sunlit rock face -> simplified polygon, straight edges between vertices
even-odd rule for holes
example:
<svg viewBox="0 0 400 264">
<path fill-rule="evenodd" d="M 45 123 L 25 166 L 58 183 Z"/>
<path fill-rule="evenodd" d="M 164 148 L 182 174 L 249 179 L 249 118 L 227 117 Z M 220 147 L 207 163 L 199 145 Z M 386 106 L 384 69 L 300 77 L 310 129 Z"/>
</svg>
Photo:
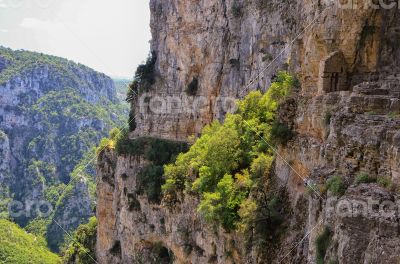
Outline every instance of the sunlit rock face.
<svg viewBox="0 0 400 264">
<path fill-rule="evenodd" d="M 315 263 L 317 251 L 315 242 L 326 226 L 331 230 L 331 242 L 325 253 L 325 262 L 336 261 L 340 263 L 376 263 L 377 259 L 383 263 L 396 263 L 396 251 L 391 249 L 398 239 L 398 214 L 385 218 L 373 217 L 369 214 L 346 216 L 335 211 L 331 215 L 333 195 L 323 190 L 321 196 L 306 194 L 305 181 L 322 186 L 331 176 L 340 175 L 349 187 L 341 199 L 355 201 L 373 199 L 396 201 L 394 189 L 383 188 L 376 185 L 356 186 L 353 181 L 361 172 L 391 180 L 393 186 L 400 183 L 399 129 L 400 93 L 400 51 L 396 48 L 400 41 L 400 16 L 397 9 L 374 8 L 362 1 L 355 1 L 356 7 L 329 1 L 206 1 L 150 0 L 152 36 L 151 47 L 156 55 L 156 81 L 146 95 L 146 100 L 141 92 L 132 103 L 132 110 L 137 116 L 137 126 L 131 137 L 146 136 L 183 140 L 192 135 L 198 136 L 203 126 L 215 120 L 222 120 L 229 109 L 215 98 L 242 98 L 251 90 L 266 90 L 279 70 L 289 70 L 300 79 L 301 88 L 296 99 L 296 112 L 293 119 L 296 136 L 287 146 L 278 148 L 281 158 L 276 158 L 273 176 L 278 185 L 287 189 L 291 213 L 287 221 L 287 231 L 278 241 L 268 257 L 259 254 L 256 247 L 246 248 L 244 238 L 235 232 L 228 233 L 205 224 L 197 212 L 198 199 L 189 195 L 181 198 L 181 203 L 172 209 L 162 204 L 149 204 L 145 196 L 134 196 L 136 207 L 129 207 L 136 189 L 137 175 L 147 162 L 143 157 L 119 156 L 112 152 L 104 153 L 98 164 L 98 193 L 97 213 L 99 224 L 97 251 L 100 263 L 129 263 L 141 257 L 148 261 L 154 257 L 153 248 L 160 243 L 168 254 L 163 254 L 165 261 L 173 257 L 176 263 Z M 199 81 L 195 95 L 188 95 L 187 88 L 195 78 Z M 193 109 L 193 100 L 202 99 L 201 107 Z"/>
</svg>

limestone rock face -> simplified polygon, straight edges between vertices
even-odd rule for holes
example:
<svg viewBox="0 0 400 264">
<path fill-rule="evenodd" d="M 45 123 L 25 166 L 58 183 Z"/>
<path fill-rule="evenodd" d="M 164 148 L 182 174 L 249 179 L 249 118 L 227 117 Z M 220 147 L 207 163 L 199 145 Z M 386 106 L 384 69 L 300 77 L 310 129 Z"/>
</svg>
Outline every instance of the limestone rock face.
<svg viewBox="0 0 400 264">
<path fill-rule="evenodd" d="M 301 83 L 301 91 L 295 101 L 280 110 L 296 108 L 292 125 L 297 135 L 287 145 L 278 149 L 281 158 L 276 159 L 274 171 L 277 183 L 288 190 L 291 212 L 286 233 L 271 256 L 260 258 L 255 248 L 245 250 L 245 242 L 241 234 L 224 232 L 206 225 L 196 211 L 198 200 L 188 195 L 174 208 L 148 203 L 146 197 L 135 194 L 137 175 L 146 163 L 143 157 L 119 156 L 111 152 L 104 153 L 98 164 L 98 202 L 97 213 L 99 224 L 97 252 L 100 263 L 128 263 L 143 258 L 151 264 L 152 248 L 160 244 L 177 263 L 316 263 L 317 249 L 315 242 L 325 228 L 330 230 L 330 242 L 323 257 L 327 263 L 395 263 L 399 261 L 396 245 L 399 239 L 398 215 L 344 214 L 336 207 L 343 201 L 349 201 L 353 213 L 360 201 L 396 201 L 394 189 L 380 187 L 376 184 L 354 184 L 357 174 L 367 173 L 372 177 L 390 181 L 392 186 L 399 184 L 400 100 L 400 52 L 396 47 L 400 38 L 400 15 L 396 9 L 373 8 L 363 1 L 352 1 L 357 8 L 330 1 L 231 1 L 151 0 L 150 5 L 152 16 L 151 26 L 153 38 L 151 46 L 156 55 L 156 81 L 144 97 L 140 93 L 132 103 L 132 109 L 137 115 L 137 127 L 132 136 L 148 136 L 184 140 L 191 135 L 198 135 L 204 125 L 214 120 L 222 120 L 227 112 L 222 98 L 242 98 L 252 89 L 266 90 L 278 70 L 286 69 L 297 75 Z M 339 174 L 348 188 L 344 196 L 338 197 L 323 189 L 326 179 Z M 195 95 L 188 95 L 185 91 L 194 78 L 198 79 L 198 88 Z M 315 193 L 307 194 L 305 183 L 317 189 Z M 201 100 L 201 107 L 191 102 Z M 188 102 L 189 107 L 181 102 Z"/>
<path fill-rule="evenodd" d="M 189 135 L 197 135 L 204 125 L 216 119 L 221 120 L 230 109 L 229 103 L 236 98 L 244 97 L 250 90 L 259 89 L 265 92 L 278 70 L 289 68 L 297 73 L 302 82 L 304 94 L 315 95 L 322 84 L 318 78 L 324 74 L 320 68 L 320 63 L 334 53 L 341 54 L 343 72 L 336 82 L 354 85 L 370 78 L 376 78 L 379 74 L 393 71 L 394 67 L 399 67 L 398 54 L 395 39 L 398 39 L 396 13 L 393 9 L 389 10 L 366 8 L 351 9 L 328 1 L 294 1 L 289 2 L 256 0 L 252 1 L 180 1 L 174 0 L 164 1 L 150 0 L 152 36 L 151 49 L 157 55 L 156 68 L 156 83 L 146 95 L 140 94 L 132 106 L 137 116 L 137 134 L 159 136 L 167 138 L 184 139 Z M 193 78 L 198 79 L 199 85 L 195 96 L 189 96 L 185 91 Z M 241 10 L 238 14 L 233 11 L 234 5 Z M 151 97 L 150 101 L 143 99 L 147 96 Z"/>
<path fill-rule="evenodd" d="M 207 225 L 201 218 L 196 210 L 198 198 L 188 196 L 184 198 L 184 202 L 172 208 L 163 203 L 159 204 L 149 203 L 146 195 L 140 195 L 137 185 L 137 174 L 148 162 L 139 156 L 116 156 L 113 152 L 107 151 L 101 154 L 99 161 L 97 185 L 97 217 L 101 225 L 98 229 L 97 240 L 97 256 L 99 263 L 135 263 L 141 259 L 146 262 L 153 263 L 146 252 L 161 244 L 167 251 L 169 260 L 173 259 L 179 263 L 206 263 L 210 260 L 219 260 L 229 264 L 242 260 L 240 256 L 244 251 L 244 246 L 240 238 L 235 238 L 235 234 L 225 233 L 222 228 L 217 228 Z M 231 252 L 232 259 L 225 256 L 225 252 Z"/>
</svg>

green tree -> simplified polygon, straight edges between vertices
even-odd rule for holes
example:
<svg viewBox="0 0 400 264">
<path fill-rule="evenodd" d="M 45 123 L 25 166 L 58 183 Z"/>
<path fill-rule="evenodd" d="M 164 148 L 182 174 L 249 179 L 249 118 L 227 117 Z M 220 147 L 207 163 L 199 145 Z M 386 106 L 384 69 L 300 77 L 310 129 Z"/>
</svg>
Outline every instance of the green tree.
<svg viewBox="0 0 400 264">
<path fill-rule="evenodd" d="M 94 217 L 92 217 L 87 224 L 80 225 L 75 232 L 72 240 L 69 244 L 65 250 L 63 259 L 64 263 L 85 264 L 90 264 L 94 263 L 96 259 L 95 254 L 95 249 L 97 230 L 97 219 Z"/>
<path fill-rule="evenodd" d="M 176 201 L 178 191 L 195 192 L 200 196 L 200 202 L 198 210 L 207 221 L 221 224 L 225 229 L 230 230 L 238 227 L 242 223 L 249 222 L 251 212 L 260 208 L 253 203 L 250 194 L 263 177 L 267 177 L 275 155 L 271 147 L 277 134 L 283 138 L 288 138 L 280 134 L 283 130 L 273 128 L 277 122 L 276 115 L 279 104 L 288 96 L 295 85 L 295 79 L 287 73 L 283 72 L 278 74 L 277 81 L 271 85 L 268 91 L 264 94 L 258 91 L 251 92 L 242 100 L 238 102 L 238 111 L 234 114 L 228 114 L 223 124 L 215 122 L 207 126 L 203 129 L 201 137 L 196 140 L 188 152 L 179 155 L 174 163 L 164 166 L 164 174 L 166 181 L 162 188 L 165 200 Z M 272 216 L 277 210 L 278 206 L 268 206 L 269 219 L 276 219 Z M 284 143 L 281 139 L 280 144 Z"/>
</svg>

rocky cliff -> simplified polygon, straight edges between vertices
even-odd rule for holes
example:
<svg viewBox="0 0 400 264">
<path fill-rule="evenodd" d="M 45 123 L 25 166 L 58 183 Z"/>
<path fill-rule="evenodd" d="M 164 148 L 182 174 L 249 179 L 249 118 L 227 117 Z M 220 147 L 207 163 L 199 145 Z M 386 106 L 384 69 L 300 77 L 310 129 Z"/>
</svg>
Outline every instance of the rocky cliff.
<svg viewBox="0 0 400 264">
<path fill-rule="evenodd" d="M 46 230 L 48 225 L 47 239 L 52 249 L 57 250 L 63 240 L 64 232 L 53 220 L 57 221 L 64 229 L 71 231 L 93 214 L 94 198 L 93 183 L 94 168 L 91 155 L 95 156 L 93 149 L 103 136 L 107 135 L 110 128 L 123 123 L 123 109 L 119 106 L 113 81 L 108 77 L 85 66 L 57 57 L 26 51 L 14 51 L 0 46 L 0 153 L 1 158 L 0 171 L 0 183 L 2 202 L 0 209 L 3 217 L 9 217 L 24 227 L 28 225 L 31 230 Z M 80 182 L 84 177 L 88 178 L 86 182 Z"/>
<path fill-rule="evenodd" d="M 272 239 L 275 243 L 269 244 L 270 250 L 246 242 L 244 235 L 207 224 L 197 211 L 198 197 L 187 192 L 172 209 L 164 203 L 151 203 L 138 189 L 138 175 L 149 162 L 143 155 L 120 155 L 108 149 L 99 156 L 97 186 L 98 202 L 97 211 L 98 223 L 97 256 L 100 263 L 160 262 L 191 263 L 325 263 L 398 263 L 399 221 L 397 207 L 399 176 L 400 112 L 399 61 L 400 26 L 399 13 L 396 5 L 381 6 L 365 1 L 353 1 L 349 3 L 326 1 L 241 1 L 237 0 L 215 1 L 166 1 L 150 0 L 152 36 L 151 48 L 155 59 L 155 79 L 150 88 L 136 90 L 132 100 L 132 111 L 136 116 L 136 128 L 131 134 L 131 138 L 150 136 L 178 140 L 187 140 L 188 136 L 198 136 L 204 125 L 216 120 L 223 120 L 226 113 L 232 110 L 231 103 L 234 98 L 242 98 L 251 90 L 267 90 L 279 70 L 287 70 L 299 78 L 302 87 L 295 97 L 295 112 L 290 118 L 296 134 L 285 146 L 278 147 L 273 169 L 273 180 L 276 188 L 286 189 L 288 213 L 283 234 Z M 287 109 L 281 106 L 280 115 L 285 116 Z M 336 180 L 342 188 L 334 188 Z"/>
</svg>

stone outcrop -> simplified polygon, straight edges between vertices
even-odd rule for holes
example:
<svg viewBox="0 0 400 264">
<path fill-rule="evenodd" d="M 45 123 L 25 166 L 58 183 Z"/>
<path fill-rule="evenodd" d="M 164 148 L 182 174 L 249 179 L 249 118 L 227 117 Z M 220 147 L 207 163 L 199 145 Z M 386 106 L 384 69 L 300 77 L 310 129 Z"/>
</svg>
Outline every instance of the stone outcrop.
<svg viewBox="0 0 400 264">
<path fill-rule="evenodd" d="M 150 5 L 152 16 L 151 24 L 153 39 L 150 46 L 157 55 L 156 81 L 147 94 L 148 100 L 140 100 L 141 93 L 131 105 L 137 116 L 137 127 L 131 136 L 151 136 L 184 140 L 189 136 L 199 134 L 202 127 L 214 120 L 222 120 L 227 111 L 216 98 L 226 97 L 241 98 L 252 89 L 266 90 L 278 70 L 286 69 L 297 75 L 301 83 L 293 125 L 296 135 L 292 141 L 277 150 L 285 160 L 279 157 L 275 161 L 274 173 L 277 184 L 288 190 L 290 215 L 287 221 L 287 231 L 269 256 L 258 255 L 256 248 L 246 249 L 243 237 L 236 233 L 226 233 L 206 225 L 196 211 L 198 201 L 189 195 L 181 199 L 181 203 L 172 209 L 162 204 L 149 204 L 145 196 L 135 196 L 137 175 L 146 162 L 143 157 L 119 156 L 112 152 L 104 152 L 98 163 L 97 216 L 99 222 L 97 252 L 100 263 L 129 263 L 140 258 L 150 261 L 152 248 L 161 246 L 176 263 L 315 263 L 317 255 L 316 240 L 325 228 L 330 230 L 330 242 L 323 257 L 327 263 L 397 263 L 398 259 L 395 246 L 399 239 L 398 212 L 387 218 L 368 215 L 345 215 L 331 209 L 342 200 L 365 201 L 372 197 L 380 202 L 387 200 L 395 201 L 395 188 L 399 181 L 400 96 L 399 87 L 400 53 L 396 47 L 400 38 L 400 16 L 397 9 L 360 8 L 368 3 L 353 1 L 359 8 L 352 9 L 337 2 L 325 1 L 206 1 L 151 0 Z M 156 97 L 194 100 L 204 98 L 202 107 L 193 112 L 181 105 L 169 108 L 177 111 L 154 111 L 150 100 Z M 334 194 L 323 189 L 325 182 L 334 175 L 340 175 L 348 189 L 345 194 L 333 203 Z M 375 184 L 354 185 L 355 178 L 361 173 L 391 181 L 392 189 L 379 187 Z M 185 90 L 193 78 L 198 78 L 199 85 L 196 96 L 187 96 Z M 307 194 L 305 183 L 315 189 L 316 193 Z"/>
</svg>

